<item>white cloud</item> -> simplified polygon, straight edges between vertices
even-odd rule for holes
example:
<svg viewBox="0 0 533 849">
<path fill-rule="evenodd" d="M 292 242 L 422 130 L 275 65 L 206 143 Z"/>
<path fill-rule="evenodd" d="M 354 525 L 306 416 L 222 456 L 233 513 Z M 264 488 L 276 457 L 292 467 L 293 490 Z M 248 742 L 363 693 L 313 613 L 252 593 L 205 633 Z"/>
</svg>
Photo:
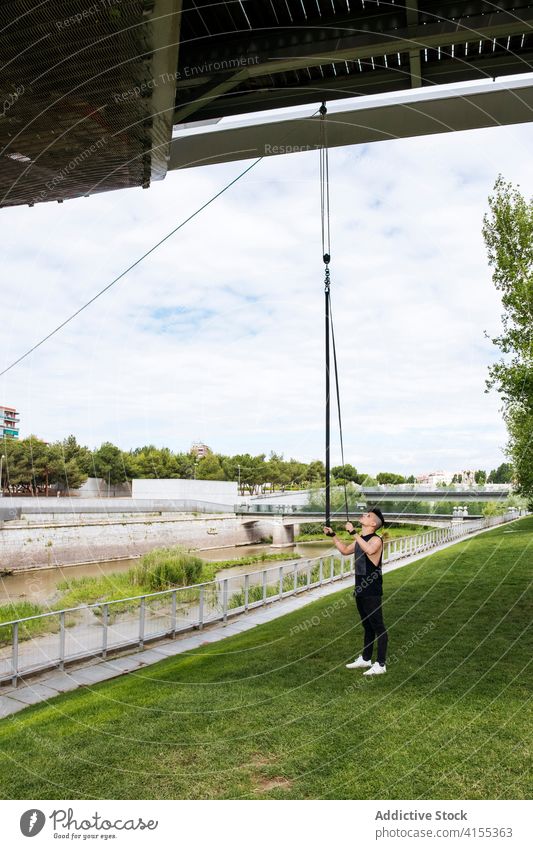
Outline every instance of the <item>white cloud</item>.
<svg viewBox="0 0 533 849">
<path fill-rule="evenodd" d="M 1 379 L 0 401 L 20 408 L 22 434 L 34 432 L 51 441 L 72 432 L 91 447 L 108 438 L 125 448 L 151 442 L 185 450 L 199 437 L 221 452 L 277 450 L 307 460 L 323 454 L 323 267 L 321 258 L 317 153 L 268 158 L 43 347 Z M 533 129 L 522 126 L 392 142 L 331 151 L 333 301 L 341 378 L 347 460 L 367 470 L 419 471 L 432 468 L 493 467 L 503 460 L 505 437 L 497 396 L 484 394 L 487 367 L 498 354 L 483 332 L 498 333 L 501 305 L 490 279 L 480 230 L 487 197 L 499 172 L 531 194 L 533 167 L 528 151 Z M 4 210 L 3 321 L 2 367 L 9 363 L 83 303 L 241 170 L 242 163 L 173 173 L 148 191 L 132 190 L 65 203 Z"/>
</svg>

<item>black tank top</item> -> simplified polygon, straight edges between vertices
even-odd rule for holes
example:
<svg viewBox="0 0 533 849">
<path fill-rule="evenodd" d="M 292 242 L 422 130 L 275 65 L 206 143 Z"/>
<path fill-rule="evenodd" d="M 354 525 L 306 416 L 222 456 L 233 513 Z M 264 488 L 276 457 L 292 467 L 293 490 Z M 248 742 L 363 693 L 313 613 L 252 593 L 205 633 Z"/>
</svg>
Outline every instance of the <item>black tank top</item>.
<svg viewBox="0 0 533 849">
<path fill-rule="evenodd" d="M 355 561 L 355 593 L 356 597 L 381 595 L 383 591 L 382 586 L 382 574 L 383 540 L 378 534 L 372 533 L 361 536 L 363 540 L 368 541 L 374 536 L 381 539 L 381 548 L 379 561 L 377 567 L 372 561 L 362 550 L 356 542 L 354 555 Z"/>
</svg>

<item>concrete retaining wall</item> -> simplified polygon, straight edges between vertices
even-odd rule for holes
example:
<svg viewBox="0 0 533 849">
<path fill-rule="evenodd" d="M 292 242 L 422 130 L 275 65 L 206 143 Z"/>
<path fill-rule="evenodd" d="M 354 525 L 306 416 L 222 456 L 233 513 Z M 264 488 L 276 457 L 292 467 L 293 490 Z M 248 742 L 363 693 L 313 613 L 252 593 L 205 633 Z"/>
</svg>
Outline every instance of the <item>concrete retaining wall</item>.
<svg viewBox="0 0 533 849">
<path fill-rule="evenodd" d="M 185 479 L 133 479 L 132 484 L 132 498 L 137 499 L 176 500 L 185 499 L 212 502 L 234 506 L 239 501 L 237 482 L 225 481 L 197 480 Z"/>
<path fill-rule="evenodd" d="M 104 479 L 89 477 L 83 485 L 77 489 L 67 491 L 70 497 L 81 498 L 120 497 L 131 497 L 131 484 L 127 482 L 122 484 L 110 485 Z"/>
<path fill-rule="evenodd" d="M 30 518 L 48 516 L 64 517 L 65 514 L 80 515 L 85 513 L 98 515 L 130 513 L 146 514 L 155 512 L 176 513 L 200 513 L 211 514 L 215 513 L 234 514 L 234 505 L 229 506 L 217 503 L 187 499 L 174 500 L 170 499 L 96 498 L 78 498 L 10 497 L 0 499 L 0 506 L 4 509 L 21 509 L 22 517 Z"/>
<path fill-rule="evenodd" d="M 18 571 L 118 558 L 125 558 L 142 554 L 156 547 L 180 544 L 187 548 L 216 548 L 255 543 L 272 534 L 272 527 L 268 522 L 244 523 L 236 517 L 205 516 L 201 518 L 177 516 L 166 517 L 136 516 L 131 517 L 104 517 L 99 521 L 92 515 L 89 523 L 80 523 L 78 516 L 64 517 L 61 523 L 50 525 L 35 522 L 24 526 L 7 524 L 0 532 L 0 570 Z"/>
</svg>

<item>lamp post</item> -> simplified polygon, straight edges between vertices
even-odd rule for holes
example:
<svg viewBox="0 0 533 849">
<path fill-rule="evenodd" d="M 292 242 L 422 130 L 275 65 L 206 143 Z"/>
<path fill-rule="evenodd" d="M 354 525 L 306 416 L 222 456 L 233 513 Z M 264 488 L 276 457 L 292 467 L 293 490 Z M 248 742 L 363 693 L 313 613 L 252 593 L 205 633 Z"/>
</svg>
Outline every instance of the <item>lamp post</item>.
<svg viewBox="0 0 533 849">
<path fill-rule="evenodd" d="M 0 497 L 3 497 L 3 481 L 2 476 L 3 466 L 3 462 L 5 458 L 5 456 L 3 453 L 0 457 Z"/>
</svg>

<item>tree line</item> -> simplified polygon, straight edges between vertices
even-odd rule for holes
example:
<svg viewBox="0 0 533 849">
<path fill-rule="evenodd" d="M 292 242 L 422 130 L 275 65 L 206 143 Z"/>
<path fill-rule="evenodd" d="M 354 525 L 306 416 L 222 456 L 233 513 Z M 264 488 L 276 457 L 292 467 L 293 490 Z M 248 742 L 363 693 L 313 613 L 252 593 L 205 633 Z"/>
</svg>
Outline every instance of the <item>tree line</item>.
<svg viewBox="0 0 533 849">
<path fill-rule="evenodd" d="M 153 479 L 161 478 L 239 481 L 241 494 L 257 494 L 272 491 L 317 488 L 325 485 L 325 467 L 321 459 L 307 463 L 272 452 L 267 459 L 266 454 L 252 455 L 248 453 L 231 456 L 212 452 L 199 459 L 193 452 L 174 452 L 170 449 L 150 445 L 125 452 L 110 442 L 105 442 L 98 448 L 93 450 L 79 444 L 75 436 L 71 435 L 64 440 L 48 443 L 32 435 L 22 440 L 4 439 L 0 444 L 2 459 L 2 486 L 6 494 L 48 494 L 78 488 L 90 477 L 103 479 L 111 488 L 136 478 Z M 374 477 L 357 470 L 352 464 L 332 467 L 332 485 L 355 484 L 368 486 L 383 484 L 416 483 L 413 475 L 406 477 L 395 473 L 381 472 Z M 506 463 L 497 470 L 482 473 L 483 479 L 477 482 L 504 482 L 512 477 L 511 467 Z"/>
<path fill-rule="evenodd" d="M 246 492 L 253 494 L 270 490 L 297 489 L 318 486 L 325 483 L 325 468 L 322 460 L 313 460 L 309 464 L 292 458 L 286 461 L 283 456 L 272 452 L 267 460 L 266 453 L 254 456 L 248 453 L 230 456 L 211 452 L 199 459 L 193 452 L 175 452 L 168 448 L 150 445 L 125 452 L 109 441 L 94 450 L 79 444 L 75 436 L 71 435 L 62 441 L 48 443 L 33 436 L 18 440 L 4 438 L 0 445 L 0 453 L 3 457 L 2 487 L 5 493 L 35 495 L 78 488 L 90 477 L 103 479 L 111 487 L 136 479 L 156 479 L 160 478 L 240 481 L 242 495 Z M 350 473 L 364 480 L 365 476 L 357 475 L 357 471 L 350 466 Z"/>
<path fill-rule="evenodd" d="M 481 485 L 488 483 L 499 483 L 504 484 L 513 482 L 514 474 L 512 463 L 503 463 L 496 469 L 492 469 L 489 474 L 484 470 L 476 470 L 474 473 L 474 480 L 476 484 Z M 459 473 L 454 475 L 450 484 L 463 483 L 463 474 Z"/>
</svg>

